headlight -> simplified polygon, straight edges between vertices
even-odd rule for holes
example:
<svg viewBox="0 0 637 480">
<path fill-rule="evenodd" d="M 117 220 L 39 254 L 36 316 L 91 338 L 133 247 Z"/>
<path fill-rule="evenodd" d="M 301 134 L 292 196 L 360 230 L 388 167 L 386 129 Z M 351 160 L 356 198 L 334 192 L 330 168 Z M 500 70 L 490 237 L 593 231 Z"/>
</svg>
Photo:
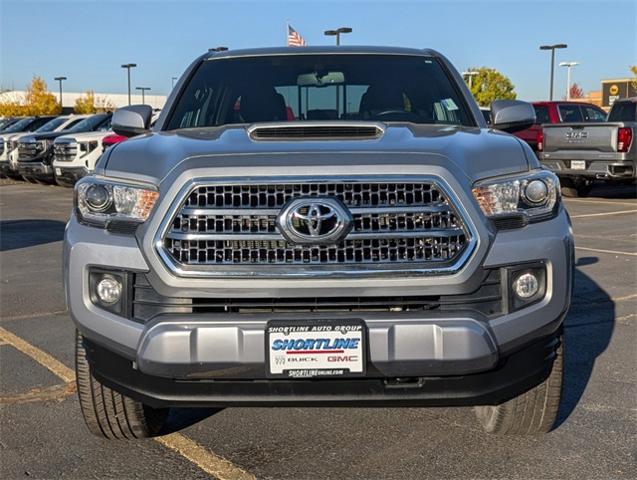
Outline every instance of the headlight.
<svg viewBox="0 0 637 480">
<path fill-rule="evenodd" d="M 93 151 L 98 146 L 98 142 L 96 141 L 91 141 L 87 142 L 83 142 L 79 143 L 79 148 L 83 155 L 85 155 Z"/>
<path fill-rule="evenodd" d="M 79 181 L 75 187 L 75 204 L 80 222 L 88 225 L 106 228 L 116 225 L 121 228 L 127 225 L 133 228 L 142 223 L 148 218 L 159 196 L 158 191 L 151 187 L 116 183 L 88 176 Z"/>
<path fill-rule="evenodd" d="M 488 217 L 500 217 L 510 215 L 517 215 L 527 217 L 528 221 L 538 221 L 553 217 L 556 213 L 560 197 L 560 186 L 558 177 L 551 172 L 542 170 L 535 173 L 522 176 L 504 178 L 479 182 L 473 186 L 473 194 L 484 214 Z"/>
<path fill-rule="evenodd" d="M 52 143 L 52 140 L 44 139 L 46 140 L 40 140 L 36 142 L 36 149 L 38 152 L 42 152 L 47 150 L 51 147 Z"/>
</svg>

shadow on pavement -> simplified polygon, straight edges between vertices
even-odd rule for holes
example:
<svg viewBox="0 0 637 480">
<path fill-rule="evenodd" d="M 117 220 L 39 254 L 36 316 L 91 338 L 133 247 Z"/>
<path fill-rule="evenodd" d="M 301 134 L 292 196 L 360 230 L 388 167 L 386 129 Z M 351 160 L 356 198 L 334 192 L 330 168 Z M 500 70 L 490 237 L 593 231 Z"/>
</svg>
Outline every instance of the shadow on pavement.
<svg viewBox="0 0 637 480">
<path fill-rule="evenodd" d="M 60 241 L 64 238 L 65 223 L 61 221 L 44 219 L 34 219 L 32 220 L 14 220 L 0 221 L 0 251 L 5 251 L 35 246 Z"/>
<path fill-rule="evenodd" d="M 564 423 L 572 413 L 582 398 L 592 374 L 596 359 L 605 351 L 609 344 L 614 329 L 615 319 L 615 304 L 609 295 L 591 278 L 576 269 L 574 288 L 571 308 L 564 324 L 565 340 L 565 363 L 562 399 L 555 428 Z M 597 257 L 585 257 L 578 260 L 577 267 L 597 263 Z"/>
<path fill-rule="evenodd" d="M 167 422 L 159 433 L 160 436 L 165 435 L 179 431 L 206 419 L 224 410 L 219 408 L 172 408 L 170 410 Z"/>
<path fill-rule="evenodd" d="M 601 183 L 596 183 L 588 196 L 590 198 L 619 199 L 637 199 L 637 185 L 634 184 L 630 185 L 617 185 Z"/>
</svg>

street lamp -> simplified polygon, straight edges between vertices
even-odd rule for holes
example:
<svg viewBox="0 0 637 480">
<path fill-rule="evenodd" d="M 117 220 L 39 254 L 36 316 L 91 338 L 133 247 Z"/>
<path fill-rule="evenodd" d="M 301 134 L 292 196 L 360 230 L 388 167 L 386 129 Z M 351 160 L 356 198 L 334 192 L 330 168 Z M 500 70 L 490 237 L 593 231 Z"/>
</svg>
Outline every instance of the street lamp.
<svg viewBox="0 0 637 480">
<path fill-rule="evenodd" d="M 172 77 L 171 78 L 172 83 L 171 88 L 174 88 L 175 82 L 175 81 L 179 78 L 174 76 Z"/>
<path fill-rule="evenodd" d="M 58 76 L 60 77 L 55 77 L 54 80 L 59 82 L 59 99 L 60 107 L 63 108 L 62 97 L 62 82 L 65 80 L 67 80 L 67 77 L 63 76 Z"/>
<path fill-rule="evenodd" d="M 552 45 L 541 45 L 539 50 L 551 50 L 551 58 L 550 81 L 550 91 L 549 100 L 553 101 L 553 90 L 554 74 L 555 52 L 556 49 L 563 49 L 567 48 L 567 44 L 556 44 Z"/>
<path fill-rule="evenodd" d="M 463 78 L 464 77 L 468 77 L 468 84 L 470 91 L 472 87 L 472 81 L 473 77 L 478 75 L 480 73 L 476 71 L 466 71 L 462 73 Z"/>
<path fill-rule="evenodd" d="M 572 67 L 579 65 L 579 63 L 577 62 L 560 62 L 559 65 L 561 67 L 567 67 L 567 88 L 566 99 L 570 101 L 571 79 L 571 73 Z"/>
<path fill-rule="evenodd" d="M 142 104 L 145 104 L 145 91 L 147 91 L 151 90 L 151 87 L 136 87 L 136 90 L 140 90 L 142 93 Z"/>
<path fill-rule="evenodd" d="M 336 38 L 336 45 L 339 46 L 340 44 L 340 36 L 341 34 L 350 33 L 353 31 L 352 28 L 348 27 L 339 27 L 338 29 L 332 30 L 326 30 L 323 35 L 330 36 L 335 36 Z"/>
<path fill-rule="evenodd" d="M 137 66 L 137 64 L 131 63 L 127 63 L 129 64 L 125 64 L 121 65 L 121 68 L 123 68 L 127 69 L 128 85 L 128 105 L 131 105 L 131 89 L 130 72 L 131 68 L 133 68 Z"/>
</svg>

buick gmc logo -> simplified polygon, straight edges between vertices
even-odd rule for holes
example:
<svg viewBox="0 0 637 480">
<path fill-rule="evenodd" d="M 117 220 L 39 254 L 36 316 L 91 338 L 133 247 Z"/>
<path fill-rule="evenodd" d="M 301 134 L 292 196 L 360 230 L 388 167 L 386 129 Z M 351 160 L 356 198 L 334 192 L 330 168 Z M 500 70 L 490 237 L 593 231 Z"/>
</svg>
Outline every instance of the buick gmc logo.
<svg viewBox="0 0 637 480">
<path fill-rule="evenodd" d="M 337 243 L 345 237 L 351 228 L 351 214 L 339 200 L 332 198 L 300 198 L 292 201 L 282 210 L 277 219 L 277 223 L 280 231 L 290 242 L 302 244 L 326 244 Z"/>
</svg>

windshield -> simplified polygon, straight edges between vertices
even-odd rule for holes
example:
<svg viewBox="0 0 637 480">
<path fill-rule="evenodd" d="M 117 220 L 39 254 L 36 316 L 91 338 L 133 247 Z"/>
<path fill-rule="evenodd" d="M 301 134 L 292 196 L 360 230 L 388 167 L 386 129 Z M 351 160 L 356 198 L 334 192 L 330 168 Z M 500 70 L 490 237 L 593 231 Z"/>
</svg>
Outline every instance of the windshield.
<svg viewBox="0 0 637 480">
<path fill-rule="evenodd" d="M 384 55 L 290 55 L 211 60 L 203 62 L 179 98 L 167 124 L 167 129 L 173 129 L 271 121 L 356 120 L 410 122 L 428 124 L 475 125 L 468 113 L 468 107 L 452 81 L 436 59 L 424 56 Z"/>
<path fill-rule="evenodd" d="M 33 122 L 33 117 L 28 117 L 30 118 L 25 118 L 18 121 L 14 124 L 7 128 L 3 133 L 11 133 L 23 131 L 26 128 Z"/>
<path fill-rule="evenodd" d="M 94 131 L 98 129 L 101 129 L 102 125 L 109 121 L 110 124 L 110 114 L 98 114 L 87 118 L 77 123 L 74 127 L 67 130 L 69 132 L 83 132 Z"/>
<path fill-rule="evenodd" d="M 63 124 L 68 121 L 68 117 L 58 117 L 51 120 L 43 125 L 34 131 L 39 133 L 46 132 L 51 132 Z"/>
<path fill-rule="evenodd" d="M 637 113 L 637 106 L 631 101 L 626 101 L 624 102 L 617 102 L 613 107 L 610 112 L 608 119 L 609 122 L 631 122 L 636 121 Z"/>
</svg>

